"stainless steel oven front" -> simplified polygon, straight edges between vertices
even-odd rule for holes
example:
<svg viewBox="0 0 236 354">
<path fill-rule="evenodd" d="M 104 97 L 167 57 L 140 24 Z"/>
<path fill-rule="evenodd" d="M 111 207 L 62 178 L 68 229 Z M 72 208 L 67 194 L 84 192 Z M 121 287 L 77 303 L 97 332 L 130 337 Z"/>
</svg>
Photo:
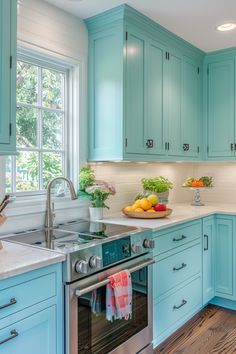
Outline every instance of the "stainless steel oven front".
<svg viewBox="0 0 236 354">
<path fill-rule="evenodd" d="M 108 353 L 117 354 L 124 354 L 149 353 L 152 340 L 152 265 L 155 262 L 150 258 L 150 254 L 147 254 L 125 262 L 96 274 L 70 284 L 65 285 L 66 317 L 66 354 L 104 354 Z M 113 322 L 106 320 L 106 286 L 109 281 L 108 276 L 116 273 L 127 268 L 131 272 L 133 294 L 132 299 L 132 318 L 128 320 L 114 320 Z M 100 295 L 100 309 L 99 313 L 92 312 L 92 300 L 93 292 L 99 289 Z"/>
</svg>

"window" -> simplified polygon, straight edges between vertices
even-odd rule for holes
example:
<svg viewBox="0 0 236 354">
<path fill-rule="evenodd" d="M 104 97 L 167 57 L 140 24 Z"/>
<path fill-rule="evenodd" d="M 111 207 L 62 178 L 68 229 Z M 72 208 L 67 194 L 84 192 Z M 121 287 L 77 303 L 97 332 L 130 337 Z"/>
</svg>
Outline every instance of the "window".
<svg viewBox="0 0 236 354">
<path fill-rule="evenodd" d="M 38 60 L 25 59 L 20 57 L 17 62 L 17 93 L 16 140 L 18 156 L 13 157 L 8 157 L 6 161 L 6 192 L 21 193 L 33 193 L 43 191 L 50 179 L 59 175 L 67 175 L 68 160 L 67 147 L 68 118 L 67 109 L 67 105 L 68 69 L 59 67 L 50 63 L 41 62 Z"/>
</svg>

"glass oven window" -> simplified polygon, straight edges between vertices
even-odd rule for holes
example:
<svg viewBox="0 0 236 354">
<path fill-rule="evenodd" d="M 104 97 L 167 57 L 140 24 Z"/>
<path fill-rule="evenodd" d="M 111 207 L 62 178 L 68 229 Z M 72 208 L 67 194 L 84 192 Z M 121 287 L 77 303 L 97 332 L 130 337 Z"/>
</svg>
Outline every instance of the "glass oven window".
<svg viewBox="0 0 236 354">
<path fill-rule="evenodd" d="M 78 354 L 105 354 L 110 352 L 146 327 L 148 326 L 148 286 L 147 267 L 132 274 L 132 288 L 133 292 L 132 305 L 132 319 L 126 320 L 115 320 L 112 322 L 106 320 L 106 288 L 105 286 L 98 289 L 100 301 L 96 304 L 98 313 L 93 313 L 91 305 L 92 305 L 91 299 L 94 294 L 88 293 L 78 299 Z"/>
</svg>

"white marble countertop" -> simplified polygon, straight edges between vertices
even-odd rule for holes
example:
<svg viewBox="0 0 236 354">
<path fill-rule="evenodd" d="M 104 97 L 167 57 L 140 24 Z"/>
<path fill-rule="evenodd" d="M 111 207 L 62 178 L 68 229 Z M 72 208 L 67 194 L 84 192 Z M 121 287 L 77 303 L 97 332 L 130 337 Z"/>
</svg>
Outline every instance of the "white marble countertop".
<svg viewBox="0 0 236 354">
<path fill-rule="evenodd" d="M 124 224 L 122 225 L 141 227 L 150 228 L 154 230 L 160 230 L 186 222 L 211 215 L 217 214 L 221 214 L 236 215 L 236 204 L 216 204 L 208 203 L 204 206 L 193 206 L 189 204 L 185 203 L 180 203 L 176 204 L 171 204 L 167 206 L 173 210 L 172 214 L 169 217 L 161 219 L 139 219 L 129 218 L 125 216 L 121 213 L 114 214 L 106 217 L 101 221 L 116 224 Z"/>
<path fill-rule="evenodd" d="M 12 242 L 2 241 L 3 249 L 0 249 L 0 280 L 4 279 L 30 271 L 43 267 L 64 261 L 65 259 L 65 255 L 61 253 L 56 252 L 34 247 L 26 246 Z"/>
</svg>

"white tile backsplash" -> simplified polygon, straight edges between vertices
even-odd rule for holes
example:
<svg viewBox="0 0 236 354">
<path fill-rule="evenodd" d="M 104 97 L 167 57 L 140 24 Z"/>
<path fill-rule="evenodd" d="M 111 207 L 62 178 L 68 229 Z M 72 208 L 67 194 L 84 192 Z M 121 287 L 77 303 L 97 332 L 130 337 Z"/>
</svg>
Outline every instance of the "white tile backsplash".
<svg viewBox="0 0 236 354">
<path fill-rule="evenodd" d="M 141 191 L 141 177 L 152 177 L 161 175 L 167 178 L 174 183 L 174 188 L 170 192 L 169 202 L 173 203 L 186 202 L 191 202 L 193 195 L 193 191 L 183 189 L 181 186 L 183 182 L 187 177 L 191 176 L 198 178 L 204 175 L 213 176 L 214 189 L 202 190 L 202 198 L 204 202 L 213 202 L 236 203 L 236 163 L 150 163 L 112 163 L 94 164 L 91 166 L 95 169 L 97 179 L 103 179 L 114 184 L 118 193 L 114 196 L 111 196 L 108 202 L 110 208 L 109 212 L 114 213 L 120 211 L 121 208 L 131 203 L 138 192 Z"/>
</svg>

